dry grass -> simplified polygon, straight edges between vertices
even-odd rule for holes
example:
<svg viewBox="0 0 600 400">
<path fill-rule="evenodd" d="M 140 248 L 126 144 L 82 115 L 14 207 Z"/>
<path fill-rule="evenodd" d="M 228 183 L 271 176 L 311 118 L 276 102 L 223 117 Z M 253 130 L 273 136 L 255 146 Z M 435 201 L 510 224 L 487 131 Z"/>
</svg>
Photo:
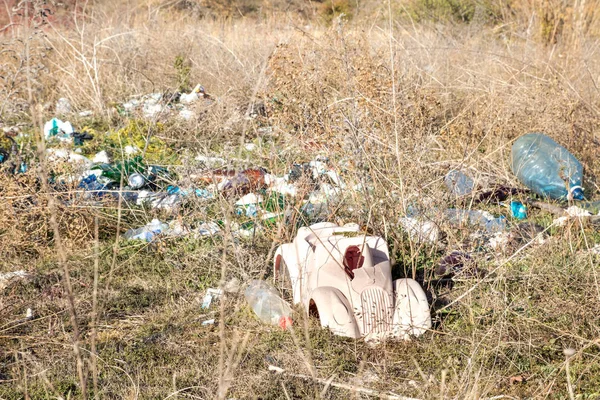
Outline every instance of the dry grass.
<svg viewBox="0 0 600 400">
<path fill-rule="evenodd" d="M 69 297 L 73 298 L 88 398 L 367 398 L 351 386 L 421 398 L 565 398 L 569 395 L 564 348 L 576 349 L 568 364 L 570 383 L 577 398 L 590 399 L 600 395 L 598 258 L 586 250 L 600 242 L 597 229 L 577 221 L 563 228 L 550 227 L 550 240 L 542 246 L 531 245 L 516 253 L 474 253 L 481 267 L 493 273 L 482 279 L 464 279 L 451 283 L 435 279 L 433 271 L 441 255 L 456 249 L 478 250 L 464 229 L 449 229 L 444 244 L 434 246 L 412 243 L 396 223 L 411 203 L 428 208 L 453 205 L 442 181 L 447 169 L 462 166 L 484 187 L 496 183 L 518 185 L 508 166 L 511 141 L 527 131 L 542 130 L 573 151 L 586 167 L 586 195 L 597 196 L 600 168 L 599 43 L 594 10 L 580 14 L 549 4 L 555 15 L 565 12 L 560 34 L 549 38 L 537 3 L 526 3 L 500 25 L 410 19 L 419 2 L 349 5 L 354 19 L 346 21 L 316 5 L 296 5 L 293 13 L 261 4 L 256 18 L 216 18 L 218 7 L 200 10 L 151 1 L 125 5 L 108 2 L 87 6 L 70 26 L 36 23 L 13 28 L 2 39 L 2 74 L 0 117 L 5 126 L 19 124 L 26 137 L 19 142 L 31 168 L 23 175 L 0 174 L 0 272 L 27 269 L 32 277 L 13 283 L 0 292 L 0 398 L 81 398 L 82 391 L 73 344 L 74 322 L 69 316 Z M 387 239 L 395 257 L 394 276 L 416 276 L 431 295 L 435 328 L 420 339 L 374 347 L 330 335 L 313 320 L 300 318 L 292 333 L 259 324 L 239 294 L 230 294 L 207 311 L 199 308 L 205 290 L 237 277 L 240 281 L 271 274 L 270 255 L 274 245 L 292 239 L 295 226 L 285 225 L 249 240 L 234 241 L 230 232 L 215 240 L 173 239 L 147 244 L 117 240 L 119 233 L 155 218 L 177 217 L 190 224 L 232 216 L 232 200 L 223 198 L 209 205 L 193 202 L 172 215 L 154 210 L 133 208 L 106 201 L 91 205 L 78 198 L 75 188 L 49 192 L 57 207 L 49 208 L 37 165 L 57 168 L 36 155 L 39 121 L 51 118 L 56 98 L 68 97 L 76 110 L 93 109 L 94 118 L 71 117 L 75 126 L 89 125 L 99 132 L 114 131 L 130 123 L 112 107 L 133 95 L 176 89 L 182 81 L 201 82 L 216 102 L 197 106 L 201 119 L 188 123 L 169 120 L 142 125 L 174 150 L 179 160 L 169 166 L 183 181 L 200 166 L 192 159 L 199 152 L 231 159 L 233 167 L 262 166 L 280 175 L 293 163 L 327 155 L 348 183 L 374 187 L 368 194 L 348 190 L 329 217 L 331 221 L 355 222 Z M 547 227 L 552 218 L 534 210 L 529 218 Z M 259 146 L 250 153 L 239 145 L 250 140 Z M 267 371 L 270 363 L 287 371 L 279 376 Z M 586 11 L 598 2 L 581 0 L 577 3 Z M 505 209 L 487 204 L 486 210 L 507 214 Z M 267 115 L 247 117 L 263 105 Z M 176 57 L 183 57 L 185 68 L 174 68 Z M 63 285 L 65 271 L 70 272 L 71 288 Z M 23 320 L 27 308 L 32 308 L 34 319 Z M 214 326 L 202 326 L 202 321 L 217 318 Z M 331 378 L 343 387 L 322 384 Z M 585 15 L 583 26 L 573 15 Z M 228 10 L 232 3 L 216 2 Z"/>
</svg>

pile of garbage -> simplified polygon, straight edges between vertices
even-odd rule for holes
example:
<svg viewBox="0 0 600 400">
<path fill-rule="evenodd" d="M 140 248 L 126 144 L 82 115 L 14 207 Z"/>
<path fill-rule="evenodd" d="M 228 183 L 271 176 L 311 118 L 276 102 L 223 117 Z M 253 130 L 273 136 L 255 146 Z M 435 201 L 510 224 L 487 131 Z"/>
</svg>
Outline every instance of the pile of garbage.
<svg viewBox="0 0 600 400">
<path fill-rule="evenodd" d="M 335 206 L 347 191 L 362 192 L 364 187 L 349 185 L 325 157 L 290 165 L 286 174 L 276 175 L 261 167 L 241 169 L 231 168 L 225 159 L 203 155 L 195 157 L 200 167 L 183 177 L 178 176 L 179 169 L 148 161 L 147 152 L 133 141 L 128 144 L 118 143 L 122 157 L 111 160 L 112 150 L 105 149 L 89 154 L 90 144 L 106 136 L 87 128 L 78 130 L 69 122 L 54 117 L 44 125 L 44 136 L 48 144 L 47 157 L 53 172 L 49 180 L 58 189 L 67 185 L 78 188 L 80 202 L 118 201 L 129 207 L 142 207 L 166 211 L 167 221 L 155 218 L 146 224 L 129 230 L 123 235 L 124 239 L 151 242 L 164 238 L 185 237 L 201 238 L 218 236 L 225 227 L 239 237 L 251 237 L 266 229 L 290 222 L 294 212 L 300 211 L 304 224 L 313 226 L 300 228 L 294 243 L 284 244 L 277 250 L 274 262 L 277 274 L 284 259 L 293 286 L 304 279 L 304 288 L 294 287 L 294 302 L 309 307 L 310 301 L 318 305 L 322 325 L 341 335 L 358 338 L 376 333 L 393 337 L 422 334 L 432 326 L 426 296 L 419 285 L 411 280 L 392 281 L 387 245 L 383 239 L 362 233 L 356 225 L 340 227 L 329 222 Z M 466 169 L 452 169 L 444 176 L 444 183 L 455 206 L 439 208 L 417 202 L 410 205 L 397 224 L 415 243 L 434 245 L 441 243 L 445 229 L 468 231 L 475 240 L 481 239 L 485 252 L 547 241 L 546 229 L 529 220 L 534 207 L 555 213 L 554 226 L 564 225 L 574 218 L 595 218 L 600 210 L 600 202 L 587 201 L 584 194 L 582 165 L 569 151 L 542 133 L 529 133 L 516 140 L 512 147 L 510 169 L 527 190 L 501 185 L 481 189 Z M 195 118 L 194 103 L 213 101 L 201 85 L 197 85 L 190 93 L 154 94 L 131 99 L 118 107 L 120 114 L 155 119 L 163 115 L 176 115 L 187 120 Z M 261 320 L 288 329 L 292 324 L 291 307 L 277 296 L 277 291 L 262 281 L 253 281 L 244 294 Z M 486 273 L 479 268 L 475 253 L 461 249 L 447 249 L 434 273 L 441 277 L 481 277 Z M 224 198 L 235 206 L 233 220 L 222 219 L 202 221 L 190 226 L 173 216 L 191 200 L 209 205 Z M 12 173 L 25 172 L 28 166 L 18 156 L 17 133 L 4 129 L 0 142 L 0 164 L 11 163 Z M 358 304 L 375 301 L 381 308 L 380 322 L 351 312 L 350 302 Z M 71 114 L 72 106 L 64 99 L 60 99 L 56 107 L 57 115 Z M 316 278 L 319 270 L 327 271 L 332 281 L 327 284 Z M 223 292 L 214 292 L 205 302 L 208 309 L 213 297 L 218 298 Z M 361 234 L 358 238 L 340 236 L 340 233 Z M 551 204 L 547 200 L 568 203 L 566 207 Z M 334 252 L 339 259 L 331 266 Z M 353 281 L 352 290 L 348 289 L 347 280 Z"/>
<path fill-rule="evenodd" d="M 565 148 L 543 133 L 529 133 L 518 138 L 512 146 L 510 167 L 516 177 L 527 189 L 512 188 L 501 185 L 483 192 L 479 191 L 473 177 L 460 170 L 450 170 L 443 179 L 447 189 L 457 204 L 470 204 L 469 208 L 436 209 L 429 207 L 420 210 L 418 206 L 410 207 L 406 216 L 400 218 L 399 224 L 413 241 L 420 243 L 438 244 L 442 237 L 442 226 L 446 224 L 453 228 L 466 228 L 471 232 L 470 237 L 483 239 L 484 249 L 510 251 L 522 246 L 544 243 L 548 236 L 545 228 L 533 222 L 522 222 L 529 217 L 530 209 L 537 208 L 551 212 L 555 217 L 551 226 L 562 226 L 574 218 L 588 218 L 593 221 L 600 220 L 600 201 L 591 202 L 585 199 L 583 186 L 583 168 L 580 162 Z M 437 276 L 479 276 L 483 273 L 478 269 L 472 253 L 454 249 L 442 258 L 436 271 Z M 474 209 L 479 205 L 484 208 L 491 203 L 502 206 L 507 210 L 506 215 L 494 215 L 484 209 Z M 564 204 L 568 202 L 567 207 L 551 204 L 548 200 Z"/>
<path fill-rule="evenodd" d="M 207 94 L 203 86 L 199 84 L 189 93 L 180 92 L 168 93 L 154 93 L 139 97 L 134 97 L 117 107 L 119 114 L 127 116 L 140 115 L 147 119 L 155 119 L 175 115 L 180 119 L 189 121 L 197 118 L 197 113 L 193 110 L 193 105 L 201 101 L 206 104 L 210 104 L 214 101 L 211 96 Z"/>
<path fill-rule="evenodd" d="M 293 213 L 288 204 L 300 205 L 300 211 L 308 223 L 327 219 L 332 204 L 346 187 L 340 175 L 331 167 L 327 158 L 318 158 L 308 162 L 291 165 L 288 173 L 280 176 L 272 174 L 263 168 L 233 169 L 227 160 L 201 155 L 195 157 L 198 164 L 197 170 L 180 179 L 176 172 L 182 168 L 167 167 L 147 162 L 144 152 L 137 146 L 135 140 L 126 145 L 122 141 L 136 127 L 126 126 L 118 136 L 122 142 L 112 145 L 108 134 L 99 133 L 87 128 L 77 131 L 70 122 L 54 118 L 45 123 L 44 134 L 47 141 L 47 157 L 52 171 L 51 182 L 57 190 L 73 188 L 80 190 L 80 201 L 121 201 L 127 207 L 144 207 L 167 211 L 173 215 L 190 200 L 209 203 L 220 198 L 234 199 L 236 221 L 230 221 L 230 229 L 241 237 L 249 237 L 289 219 Z M 218 234 L 227 221 L 200 221 L 194 229 L 178 221 L 161 221 L 156 219 L 143 226 L 132 229 L 123 236 L 130 240 L 153 241 L 160 237 L 174 237 L 189 236 L 204 237 Z M 90 143 L 105 143 L 108 148 L 89 155 Z M 189 97 L 180 96 L 180 101 L 189 102 Z M 111 161 L 113 152 L 117 160 Z M 198 90 L 198 96 L 205 92 Z"/>
</svg>

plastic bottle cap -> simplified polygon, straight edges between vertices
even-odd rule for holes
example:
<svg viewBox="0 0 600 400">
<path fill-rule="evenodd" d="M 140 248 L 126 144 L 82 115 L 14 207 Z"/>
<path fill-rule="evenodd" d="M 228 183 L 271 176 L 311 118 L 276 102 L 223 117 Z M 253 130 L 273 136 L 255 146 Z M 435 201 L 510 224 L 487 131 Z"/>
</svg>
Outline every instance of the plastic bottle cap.
<svg viewBox="0 0 600 400">
<path fill-rule="evenodd" d="M 291 317 L 287 316 L 281 316 L 279 319 L 278 325 L 284 330 L 292 326 L 292 321 Z"/>
<path fill-rule="evenodd" d="M 578 200 L 583 200 L 584 198 L 583 190 L 585 190 L 580 186 L 574 186 L 570 188 L 569 192 L 573 199 Z"/>
</svg>

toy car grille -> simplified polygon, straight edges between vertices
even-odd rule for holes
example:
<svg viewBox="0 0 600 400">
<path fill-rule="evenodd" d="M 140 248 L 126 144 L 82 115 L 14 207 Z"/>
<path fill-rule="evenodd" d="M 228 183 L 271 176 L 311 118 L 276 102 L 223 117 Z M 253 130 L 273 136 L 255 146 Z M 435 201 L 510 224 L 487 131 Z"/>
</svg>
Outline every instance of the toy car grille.
<svg viewBox="0 0 600 400">
<path fill-rule="evenodd" d="M 361 294 L 361 301 L 362 311 L 360 316 L 362 320 L 362 334 L 364 335 L 376 333 L 384 333 L 390 329 L 391 321 L 392 300 L 390 295 L 380 288 L 374 287 L 363 290 Z"/>
</svg>

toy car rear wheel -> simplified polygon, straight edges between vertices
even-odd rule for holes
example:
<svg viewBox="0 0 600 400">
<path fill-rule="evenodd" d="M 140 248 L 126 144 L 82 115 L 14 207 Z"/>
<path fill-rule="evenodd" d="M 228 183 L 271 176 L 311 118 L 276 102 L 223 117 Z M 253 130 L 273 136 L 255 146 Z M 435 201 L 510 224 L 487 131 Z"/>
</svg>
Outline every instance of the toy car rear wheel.
<svg viewBox="0 0 600 400">
<path fill-rule="evenodd" d="M 293 298 L 292 291 L 292 285 L 287 266 L 284 259 L 281 255 L 277 255 L 275 259 L 274 270 L 274 282 L 276 287 L 280 289 L 285 296 L 285 297 Z"/>
</svg>

